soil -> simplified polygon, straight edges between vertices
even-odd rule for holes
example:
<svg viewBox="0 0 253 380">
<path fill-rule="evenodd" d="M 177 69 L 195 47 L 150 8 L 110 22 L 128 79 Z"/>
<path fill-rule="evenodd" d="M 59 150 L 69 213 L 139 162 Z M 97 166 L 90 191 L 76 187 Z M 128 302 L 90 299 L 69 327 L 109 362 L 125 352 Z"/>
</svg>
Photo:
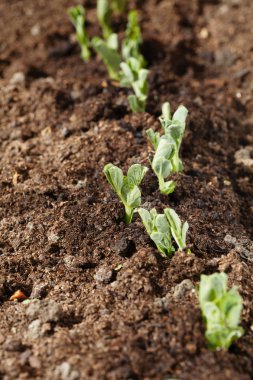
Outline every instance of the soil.
<svg viewBox="0 0 253 380">
<path fill-rule="evenodd" d="M 150 73 L 150 94 L 146 113 L 132 115 L 128 107 L 127 91 L 110 83 L 104 66 L 94 55 L 88 64 L 82 61 L 66 11 L 68 7 L 79 2 L 71 0 L 0 0 L 0 141 L 0 379 L 93 380 L 158 380 L 178 379 L 253 380 L 253 284 L 252 201 L 253 53 L 252 26 L 253 4 L 252 0 L 151 0 L 130 2 L 130 7 L 138 6 L 144 41 L 143 51 L 149 63 Z M 139 162 L 149 166 L 147 156 L 151 149 L 145 137 L 145 129 L 159 127 L 158 118 L 163 101 L 170 101 L 174 110 L 181 102 L 190 110 L 189 119 L 181 153 L 185 168 L 177 177 L 177 188 L 170 197 L 159 195 L 156 179 L 150 169 L 142 185 L 142 204 L 162 210 L 170 204 L 190 224 L 189 239 L 192 254 L 177 252 L 172 259 L 162 258 L 149 239 L 138 217 L 128 227 L 123 223 L 124 209 L 105 180 L 102 169 L 110 161 L 126 170 L 133 163 Z M 244 301 L 242 321 L 246 334 L 226 351 L 211 352 L 207 348 L 195 287 L 199 282 L 201 273 L 209 274 L 218 271 L 228 272 L 230 285 L 236 284 Z M 95 13 L 95 1 L 83 1 L 87 10 L 89 35 L 100 34 Z M 8 300 L 18 289 L 34 301 L 27 304 Z M 124 30 L 125 17 L 115 21 L 115 29 Z"/>
</svg>

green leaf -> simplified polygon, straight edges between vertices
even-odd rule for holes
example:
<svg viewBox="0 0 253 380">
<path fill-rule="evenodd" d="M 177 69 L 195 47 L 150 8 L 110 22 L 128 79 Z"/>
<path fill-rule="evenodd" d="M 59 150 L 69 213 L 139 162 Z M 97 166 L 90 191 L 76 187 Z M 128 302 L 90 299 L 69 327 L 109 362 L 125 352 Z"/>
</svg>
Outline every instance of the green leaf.
<svg viewBox="0 0 253 380">
<path fill-rule="evenodd" d="M 201 285 L 199 291 L 199 296 L 200 304 L 202 305 L 207 302 L 212 302 L 217 299 L 220 299 L 225 292 L 227 287 L 227 275 L 224 273 L 215 273 L 212 275 L 201 275 Z"/>
<path fill-rule="evenodd" d="M 134 95 L 129 95 L 128 98 L 129 104 L 132 111 L 133 112 L 144 112 L 145 108 L 143 103 L 139 101 L 137 97 Z"/>
<path fill-rule="evenodd" d="M 145 61 L 143 57 L 140 52 L 140 46 L 142 42 L 141 31 L 138 22 L 138 15 L 137 11 L 133 10 L 128 13 L 128 21 L 126 30 L 125 35 L 125 37 L 122 42 L 122 56 L 125 61 L 128 61 L 129 58 L 135 58 L 141 63 L 141 67 L 145 67 Z"/>
<path fill-rule="evenodd" d="M 141 182 L 148 169 L 145 167 L 138 164 L 133 165 L 128 171 L 128 175 L 124 177 L 122 170 L 112 164 L 107 164 L 104 168 L 104 173 L 108 181 L 111 185 L 114 190 L 121 200 L 125 207 L 125 220 L 127 224 L 131 222 L 134 210 L 140 206 L 141 202 L 141 194 L 140 190 L 138 186 Z"/>
<path fill-rule="evenodd" d="M 121 82 L 120 82 L 122 86 L 126 87 L 130 87 L 134 80 L 134 75 L 130 67 L 127 63 L 123 62 L 120 63 L 121 73 Z"/>
<path fill-rule="evenodd" d="M 172 209 L 170 208 L 166 208 L 164 212 L 165 212 L 167 219 L 168 219 L 171 226 L 172 230 L 177 231 L 178 234 L 182 233 L 181 232 L 181 224 L 182 224 L 180 219 L 176 212 Z"/>
<path fill-rule="evenodd" d="M 71 21 L 74 26 L 76 30 L 76 38 L 81 48 L 81 57 L 86 61 L 88 61 L 90 57 L 90 52 L 89 48 L 90 42 L 86 32 L 85 25 L 85 9 L 80 5 L 78 6 L 72 7 L 68 9 L 68 13 L 70 17 Z"/>
<path fill-rule="evenodd" d="M 165 215 L 161 214 L 157 214 L 155 208 L 150 211 L 140 208 L 138 212 L 147 231 L 147 232 L 156 245 L 158 250 L 165 256 L 170 256 L 174 252 L 174 248 L 172 245 L 171 240 L 170 227 L 166 219 Z"/>
<path fill-rule="evenodd" d="M 148 170 L 148 168 L 143 166 L 139 164 L 135 164 L 131 166 L 128 171 L 127 176 L 128 183 L 132 185 L 137 185 L 137 186 L 142 182 L 143 178 L 147 172 Z"/>
<path fill-rule="evenodd" d="M 132 186 L 126 185 L 124 185 L 122 191 L 126 200 L 126 204 L 131 208 L 137 208 L 140 206 L 141 202 L 141 193 L 138 187 L 136 186 L 130 187 Z"/>
<path fill-rule="evenodd" d="M 159 132 L 154 132 L 151 128 L 146 131 L 147 136 L 154 148 L 155 149 L 157 149 L 160 139 L 160 135 Z"/>
<path fill-rule="evenodd" d="M 228 349 L 232 342 L 243 335 L 243 331 L 242 327 L 238 326 L 242 309 L 242 298 L 234 287 L 227 292 L 227 275 L 224 273 L 215 273 L 211 275 L 202 275 L 199 288 L 199 300 L 203 318 L 206 324 L 206 331 L 205 335 L 209 346 L 212 349 L 216 349 L 221 348 Z"/>
<path fill-rule="evenodd" d="M 163 214 L 158 214 L 155 221 L 155 225 L 157 230 L 158 231 L 164 234 L 168 234 L 170 237 L 170 227 L 165 215 Z"/>
<path fill-rule="evenodd" d="M 188 113 L 188 112 L 187 108 L 182 105 L 180 105 L 176 111 L 173 115 L 173 116 L 172 120 L 174 121 L 178 121 L 183 124 L 185 124 Z"/>
<path fill-rule="evenodd" d="M 115 33 L 112 33 L 108 38 L 106 42 L 107 46 L 113 50 L 117 51 L 119 46 L 118 37 L 119 36 Z"/>
<path fill-rule="evenodd" d="M 103 33 L 104 38 L 106 39 L 112 34 L 111 25 L 111 10 L 109 2 L 109 0 L 97 0 L 97 16 L 101 26 Z"/>
<path fill-rule="evenodd" d="M 172 209 L 167 207 L 164 211 L 170 225 L 172 235 L 177 244 L 179 248 L 179 249 L 183 250 L 186 246 L 186 233 L 189 227 L 187 221 L 184 225 L 182 229 L 182 224 L 180 219 L 176 212 Z"/>
<path fill-rule="evenodd" d="M 117 167 L 112 164 L 107 164 L 104 168 L 104 173 L 109 183 L 110 183 L 114 190 L 118 195 L 121 194 L 123 183 L 123 173 L 121 169 Z"/>
<path fill-rule="evenodd" d="M 170 121 L 171 117 L 171 111 L 170 104 L 169 102 L 165 102 L 162 106 L 162 116 L 165 121 Z"/>
<path fill-rule="evenodd" d="M 182 233 L 181 235 L 183 244 L 186 246 L 186 238 L 187 232 L 189 228 L 189 226 L 188 222 L 185 222 L 183 225 L 182 229 Z"/>
<path fill-rule="evenodd" d="M 113 49 L 109 47 L 108 46 L 105 41 L 98 37 L 94 37 L 91 42 L 94 49 L 101 57 L 107 67 L 109 75 L 112 78 L 110 79 L 119 80 L 119 75 L 121 59 L 120 55 Z"/>
<path fill-rule="evenodd" d="M 176 182 L 172 181 L 168 181 L 166 182 L 163 180 L 162 182 L 160 179 L 159 184 L 159 188 L 161 193 L 165 195 L 168 195 L 174 192 L 176 186 Z"/>
<path fill-rule="evenodd" d="M 143 208 L 139 208 L 138 211 L 139 214 L 142 220 L 142 222 L 147 231 L 149 235 L 152 233 L 153 227 L 153 218 L 149 211 Z"/>
</svg>

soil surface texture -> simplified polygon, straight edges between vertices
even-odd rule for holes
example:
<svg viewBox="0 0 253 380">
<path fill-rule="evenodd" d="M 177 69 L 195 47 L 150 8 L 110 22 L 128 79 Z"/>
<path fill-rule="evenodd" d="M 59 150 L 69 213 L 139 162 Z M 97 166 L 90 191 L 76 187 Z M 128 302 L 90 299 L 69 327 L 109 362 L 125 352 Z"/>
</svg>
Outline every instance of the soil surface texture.
<svg viewBox="0 0 253 380">
<path fill-rule="evenodd" d="M 78 4 L 78 0 L 0 0 L 0 363 L 0 380 L 34 379 L 39 380 L 175 380 L 253 380 L 253 266 L 252 220 L 253 134 L 253 0 L 157 0 L 129 1 L 129 8 L 138 7 L 143 36 L 143 52 L 148 62 L 150 91 L 146 113 L 132 115 L 127 102 L 128 91 L 110 82 L 103 64 L 94 54 L 88 63 L 83 62 L 67 12 L 68 7 Z M 149 166 L 148 156 L 152 151 L 144 132 L 151 127 L 158 129 L 161 104 L 168 100 L 174 109 L 182 102 L 190 111 L 181 153 L 185 170 L 176 176 L 177 184 L 175 192 L 169 196 L 159 194 L 156 178 L 150 169 L 142 184 L 142 203 L 148 208 L 155 207 L 160 211 L 169 206 L 175 209 L 183 221 L 187 220 L 190 226 L 188 239 L 192 254 L 178 252 L 170 259 L 163 258 L 152 243 L 137 214 L 129 226 L 124 223 L 124 209 L 103 175 L 104 164 L 111 162 L 126 171 L 131 164 L 140 163 Z M 229 286 L 236 285 L 243 298 L 242 324 L 246 334 L 226 351 L 208 351 L 195 289 L 202 275 L 224 270 L 229 275 Z M 96 17 L 95 1 L 82 1 L 87 11 L 87 29 L 90 36 L 101 34 Z M 11 302 L 10 297 L 19 289 L 34 303 Z M 127 19 L 122 16 L 114 19 L 115 30 L 123 32 Z"/>
</svg>

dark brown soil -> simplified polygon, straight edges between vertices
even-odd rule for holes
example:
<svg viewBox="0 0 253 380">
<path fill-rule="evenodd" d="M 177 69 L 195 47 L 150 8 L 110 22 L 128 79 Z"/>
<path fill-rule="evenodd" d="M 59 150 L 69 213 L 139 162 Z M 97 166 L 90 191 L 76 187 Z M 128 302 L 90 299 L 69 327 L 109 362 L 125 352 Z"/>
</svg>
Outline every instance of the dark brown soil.
<svg viewBox="0 0 253 380">
<path fill-rule="evenodd" d="M 93 380 L 165 380 L 172 378 L 183 380 L 253 380 L 253 318 L 252 243 L 252 161 L 242 159 L 242 155 L 253 143 L 253 77 L 252 0 L 150 0 L 136 2 L 139 9 L 144 39 L 143 51 L 150 64 L 150 96 L 146 113 L 134 115 L 128 109 L 127 92 L 109 83 L 104 65 L 94 57 L 86 64 L 81 61 L 66 9 L 79 1 L 67 0 L 0 0 L 0 7 L 0 142 L 0 379 Z M 146 128 L 159 127 L 158 118 L 163 101 L 170 101 L 174 108 L 181 103 L 189 108 L 190 114 L 182 151 L 185 170 L 179 175 L 176 191 L 168 198 L 159 194 L 156 181 L 150 170 L 143 183 L 143 203 L 161 209 L 170 205 L 190 224 L 189 241 L 193 254 L 176 253 L 171 260 L 162 258 L 150 241 L 137 217 L 129 227 L 123 223 L 123 208 L 107 184 L 102 172 L 103 166 L 110 161 L 126 170 L 133 162 L 148 164 L 147 153 L 149 149 L 145 135 Z M 227 351 L 211 352 L 206 347 L 203 325 L 194 288 L 198 284 L 201 273 L 211 273 L 220 270 L 227 271 L 231 285 L 236 283 L 244 300 L 242 323 L 246 334 Z M 99 33 L 93 0 L 84 3 L 88 11 L 88 30 L 91 35 Z M 26 305 L 8 300 L 17 289 L 40 301 Z M 121 22 L 115 24 L 121 30 Z"/>
</svg>

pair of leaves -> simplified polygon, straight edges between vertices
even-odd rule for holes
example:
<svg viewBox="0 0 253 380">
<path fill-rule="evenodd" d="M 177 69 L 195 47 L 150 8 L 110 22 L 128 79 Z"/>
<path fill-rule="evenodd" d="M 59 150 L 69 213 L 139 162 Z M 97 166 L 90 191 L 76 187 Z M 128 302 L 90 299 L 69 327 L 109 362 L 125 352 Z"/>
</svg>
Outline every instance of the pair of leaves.
<svg viewBox="0 0 253 380">
<path fill-rule="evenodd" d="M 186 221 L 182 227 L 180 219 L 174 210 L 170 208 L 166 208 L 164 211 L 164 214 L 158 214 L 155 208 L 149 211 L 145 209 L 141 208 L 138 211 L 144 225 L 150 237 L 154 242 L 159 250 L 164 256 L 169 257 L 172 255 L 175 250 L 172 244 L 172 236 L 180 249 L 183 250 L 186 246 L 186 234 L 189 227 Z"/>
<path fill-rule="evenodd" d="M 140 206 L 141 202 L 141 193 L 139 187 L 138 187 L 142 181 L 142 180 L 148 169 L 140 164 L 134 164 L 129 168 L 126 176 L 124 176 L 122 170 L 116 166 L 112 164 L 107 164 L 104 168 L 104 173 L 108 181 L 114 190 L 121 200 L 125 207 L 125 220 L 127 224 L 131 222 L 134 210 Z"/>
<path fill-rule="evenodd" d="M 85 23 L 86 21 L 85 10 L 82 5 L 77 5 L 79 6 L 69 8 L 68 12 L 73 25 L 74 25 L 76 32 L 76 38 L 81 48 L 81 57 L 86 61 L 88 61 L 91 55 L 89 47 L 90 47 L 90 43 L 89 38 L 86 32 Z"/>
<path fill-rule="evenodd" d="M 234 340 L 240 338 L 243 334 L 243 329 L 239 326 L 242 307 L 242 299 L 237 290 L 233 288 L 227 291 L 227 275 L 224 273 L 215 273 L 208 276 L 202 274 L 199 289 L 199 300 L 202 313 L 206 326 L 206 331 L 205 336 L 211 349 L 216 349 L 221 348 L 228 349 Z"/>
</svg>

